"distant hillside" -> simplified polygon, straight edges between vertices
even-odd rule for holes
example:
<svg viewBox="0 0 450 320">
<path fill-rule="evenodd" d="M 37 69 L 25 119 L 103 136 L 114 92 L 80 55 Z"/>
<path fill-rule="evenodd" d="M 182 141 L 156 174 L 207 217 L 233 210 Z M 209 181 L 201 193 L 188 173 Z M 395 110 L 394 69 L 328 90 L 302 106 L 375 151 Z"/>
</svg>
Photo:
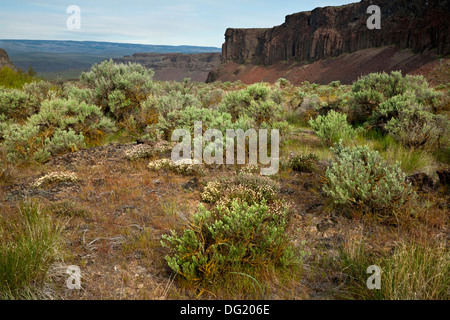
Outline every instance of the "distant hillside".
<svg viewBox="0 0 450 320">
<path fill-rule="evenodd" d="M 31 65 L 38 75 L 48 79 L 53 79 L 60 77 L 64 79 L 75 78 L 79 77 L 82 71 L 86 71 L 94 64 L 106 59 L 115 58 L 121 58 L 127 55 L 131 55 L 137 52 L 160 53 L 208 53 L 221 52 L 220 48 L 210 47 L 184 46 L 147 45 L 120 43 L 99 42 L 85 41 L 63 41 L 41 40 L 0 40 L 0 47 L 7 51 L 11 60 L 18 69 L 27 70 Z"/>
<path fill-rule="evenodd" d="M 221 53 L 208 53 L 190 54 L 170 53 L 166 54 L 150 53 L 137 53 L 130 56 L 126 56 L 122 58 L 117 58 L 113 60 L 117 63 L 137 63 L 141 64 L 147 68 L 153 69 L 155 73 L 154 79 L 162 81 L 181 81 L 186 78 L 189 78 L 194 81 L 199 82 L 205 82 L 209 72 L 214 68 L 220 64 L 221 58 Z"/>
</svg>

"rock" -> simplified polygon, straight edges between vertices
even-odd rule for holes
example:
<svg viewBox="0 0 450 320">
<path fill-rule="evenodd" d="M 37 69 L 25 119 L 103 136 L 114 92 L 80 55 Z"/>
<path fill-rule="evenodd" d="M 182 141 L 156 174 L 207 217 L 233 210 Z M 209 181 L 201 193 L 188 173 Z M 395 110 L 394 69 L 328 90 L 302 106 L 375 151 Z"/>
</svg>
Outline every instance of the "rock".
<svg viewBox="0 0 450 320">
<path fill-rule="evenodd" d="M 182 188 L 186 190 L 193 190 L 197 188 L 198 188 L 199 184 L 198 178 L 196 177 L 194 177 L 186 183 L 182 185 Z"/>
<path fill-rule="evenodd" d="M 309 205 L 305 208 L 305 212 L 310 213 L 312 211 L 317 211 L 321 209 L 324 205 L 323 203 L 314 203 Z"/>
<path fill-rule="evenodd" d="M 418 188 L 418 190 L 427 192 L 431 191 L 435 189 L 435 184 L 434 182 L 427 174 L 423 173 L 418 173 L 413 175 L 412 175 L 405 178 L 405 182 L 410 183 L 414 186 Z"/>
<path fill-rule="evenodd" d="M 4 66 L 8 66 L 10 69 L 14 69 L 14 65 L 13 64 L 9 58 L 9 57 L 6 51 L 2 49 L 0 49 L 0 68 L 1 70 Z"/>
<path fill-rule="evenodd" d="M 284 188 L 279 191 L 284 195 L 292 195 L 296 193 L 297 192 L 293 189 L 288 188 Z"/>
<path fill-rule="evenodd" d="M 435 172 L 438 174 L 440 184 L 444 186 L 450 186 L 450 170 L 448 169 L 442 169 L 444 170 L 439 170 Z"/>
<path fill-rule="evenodd" d="M 287 16 L 284 24 L 268 29 L 227 29 L 225 36 L 225 42 L 222 49 L 222 62 L 234 61 L 241 64 L 248 63 L 269 65 L 279 61 L 293 59 L 300 61 L 316 61 L 320 59 L 334 57 L 346 52 L 354 52 L 362 49 L 397 44 L 402 48 L 408 48 L 414 51 L 422 51 L 429 48 L 436 48 L 439 53 L 444 55 L 450 53 L 450 41 L 448 41 L 449 28 L 450 2 L 437 0 L 424 1 L 380 0 L 376 3 L 382 10 L 382 26 L 380 30 L 368 30 L 366 23 L 369 16 L 366 12 L 372 2 L 365 0 L 360 2 L 337 7 L 331 7 L 317 8 L 312 11 L 297 13 Z"/>
</svg>

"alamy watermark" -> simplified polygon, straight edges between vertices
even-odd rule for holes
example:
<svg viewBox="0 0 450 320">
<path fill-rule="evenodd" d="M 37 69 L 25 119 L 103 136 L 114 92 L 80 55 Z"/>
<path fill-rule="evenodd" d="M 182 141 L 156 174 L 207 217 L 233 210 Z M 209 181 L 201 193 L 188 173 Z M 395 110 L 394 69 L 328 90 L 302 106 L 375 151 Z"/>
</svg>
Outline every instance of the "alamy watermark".
<svg viewBox="0 0 450 320">
<path fill-rule="evenodd" d="M 77 289 L 77 290 L 81 289 L 81 271 L 79 267 L 74 265 L 67 266 L 66 273 L 70 275 L 68 279 L 66 280 L 66 284 L 67 288 L 73 290 L 73 289 Z"/>
<path fill-rule="evenodd" d="M 271 165 L 268 167 L 262 167 L 259 172 L 263 175 L 273 175 L 278 173 L 279 167 L 279 145 L 280 137 L 278 129 L 271 129 L 270 144 L 270 157 L 268 153 L 268 129 L 259 129 L 259 133 L 254 129 L 250 129 L 244 132 L 242 129 L 226 129 L 225 144 L 222 131 L 215 129 L 206 130 L 202 135 L 202 121 L 196 121 L 194 124 L 194 137 L 192 142 L 190 131 L 183 129 L 176 129 L 171 136 L 172 142 L 178 142 L 172 151 L 171 158 L 175 163 L 212 164 L 224 164 L 224 145 L 226 146 L 225 161 L 226 164 L 246 164 L 246 146 L 248 140 L 248 154 L 249 164 L 257 164 L 259 159 L 259 163 L 263 165 Z M 192 145 L 195 147 L 192 153 Z M 236 149 L 235 146 L 235 138 L 236 140 Z M 235 158 L 235 150 L 236 152 L 236 161 Z"/>
<path fill-rule="evenodd" d="M 367 268 L 367 273 L 372 275 L 368 278 L 366 283 L 369 290 L 373 290 L 375 289 L 380 290 L 381 288 L 381 270 L 380 266 L 372 265 Z"/>
<path fill-rule="evenodd" d="M 66 9 L 66 13 L 71 15 L 67 18 L 66 23 L 66 25 L 69 30 L 80 30 L 81 28 L 81 10 L 79 6 L 75 5 L 71 5 Z"/>
<path fill-rule="evenodd" d="M 367 10 L 367 14 L 371 14 L 371 15 L 367 20 L 366 24 L 368 29 L 372 30 L 375 29 L 381 29 L 381 10 L 379 6 L 375 5 L 370 5 Z"/>
</svg>

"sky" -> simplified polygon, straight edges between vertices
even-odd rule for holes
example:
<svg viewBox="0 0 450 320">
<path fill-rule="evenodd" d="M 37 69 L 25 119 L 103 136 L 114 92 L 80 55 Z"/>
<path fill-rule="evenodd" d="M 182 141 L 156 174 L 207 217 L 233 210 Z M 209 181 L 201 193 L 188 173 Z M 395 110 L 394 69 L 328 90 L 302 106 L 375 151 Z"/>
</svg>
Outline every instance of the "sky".
<svg viewBox="0 0 450 320">
<path fill-rule="evenodd" d="M 0 39 L 62 40 L 115 42 L 160 45 L 187 45 L 220 47 L 224 41 L 224 33 L 227 28 L 267 28 L 282 24 L 286 15 L 298 12 L 311 10 L 317 7 L 341 5 L 359 1 L 355 0 L 316 0 L 312 1 L 292 0 L 197 0 L 193 1 L 173 0 L 168 1 L 138 0 L 52 0 L 37 1 L 31 0 L 0 0 Z M 70 30 L 67 25 L 67 20 L 75 22 L 72 10 L 67 14 L 67 8 L 72 5 L 80 7 L 80 28 Z"/>
</svg>

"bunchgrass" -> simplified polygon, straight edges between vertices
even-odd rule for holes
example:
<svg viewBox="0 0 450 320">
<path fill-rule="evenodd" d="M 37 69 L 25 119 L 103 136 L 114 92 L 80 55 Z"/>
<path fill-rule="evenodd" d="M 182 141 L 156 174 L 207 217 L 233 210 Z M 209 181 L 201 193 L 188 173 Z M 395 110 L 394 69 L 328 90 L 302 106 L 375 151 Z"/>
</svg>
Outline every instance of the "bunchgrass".
<svg viewBox="0 0 450 320">
<path fill-rule="evenodd" d="M 359 135 L 356 141 L 358 145 L 367 145 L 372 149 L 379 152 L 387 161 L 393 164 L 397 161 L 401 163 L 400 168 L 407 174 L 413 174 L 419 172 L 424 172 L 433 176 L 437 168 L 435 156 L 431 152 L 421 149 L 417 149 L 406 147 L 396 141 L 390 135 L 384 135 L 378 131 L 374 130 L 370 130 Z"/>
<path fill-rule="evenodd" d="M 61 230 L 59 226 L 53 222 L 47 212 L 43 212 L 37 204 L 33 203 L 22 203 L 16 213 L 12 214 L 1 214 L 0 219 L 0 299 L 38 299 L 42 297 L 41 290 L 46 279 L 49 268 L 59 254 L 60 234 Z"/>
<path fill-rule="evenodd" d="M 363 244 L 353 244 L 345 246 L 342 252 L 342 272 L 348 275 L 350 280 L 345 291 L 347 294 L 346 298 L 381 300 L 448 300 L 450 296 L 450 251 L 442 244 L 411 242 L 401 242 L 394 248 L 392 252 L 377 256 L 369 254 L 365 249 Z M 367 268 L 372 265 L 378 265 L 381 269 L 381 289 L 368 290 L 367 285 L 367 279 L 371 276 L 367 272 Z"/>
</svg>

